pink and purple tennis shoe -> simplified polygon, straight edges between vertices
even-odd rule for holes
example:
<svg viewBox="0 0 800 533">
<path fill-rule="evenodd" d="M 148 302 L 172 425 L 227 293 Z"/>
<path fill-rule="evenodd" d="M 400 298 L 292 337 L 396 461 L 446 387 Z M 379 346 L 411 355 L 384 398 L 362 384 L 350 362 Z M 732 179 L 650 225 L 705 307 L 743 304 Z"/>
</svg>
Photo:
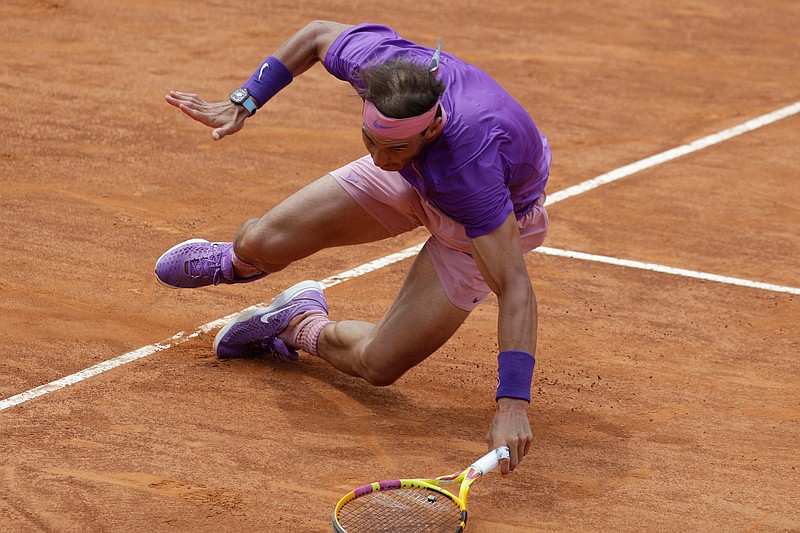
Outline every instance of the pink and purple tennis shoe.
<svg viewBox="0 0 800 533">
<path fill-rule="evenodd" d="M 328 307 L 323 292 L 323 286 L 314 281 L 302 281 L 278 295 L 270 306 L 265 308 L 258 308 L 246 312 L 222 328 L 215 338 L 214 347 L 217 356 L 224 359 L 253 356 L 269 353 L 297 361 L 298 355 L 294 346 L 288 346 L 277 336 L 285 330 L 293 319 L 310 312 L 323 312 L 327 317 Z"/>
<path fill-rule="evenodd" d="M 190 239 L 174 246 L 165 252 L 156 262 L 155 271 L 158 281 L 167 286 L 175 288 L 193 288 L 211 285 L 245 283 L 262 278 L 268 274 L 263 273 L 245 278 L 235 278 L 232 260 L 233 252 L 233 244 L 229 242 L 210 242 L 204 239 Z"/>
</svg>

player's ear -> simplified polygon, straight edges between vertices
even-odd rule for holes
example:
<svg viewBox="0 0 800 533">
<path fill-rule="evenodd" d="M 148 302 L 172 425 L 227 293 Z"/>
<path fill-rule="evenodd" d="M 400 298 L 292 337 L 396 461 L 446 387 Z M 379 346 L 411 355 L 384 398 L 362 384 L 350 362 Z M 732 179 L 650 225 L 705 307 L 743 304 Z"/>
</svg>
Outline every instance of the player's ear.
<svg viewBox="0 0 800 533">
<path fill-rule="evenodd" d="M 438 136 L 441 132 L 443 128 L 444 122 L 442 117 L 436 117 L 433 121 L 428 127 L 425 132 L 425 142 L 429 142 Z"/>
</svg>

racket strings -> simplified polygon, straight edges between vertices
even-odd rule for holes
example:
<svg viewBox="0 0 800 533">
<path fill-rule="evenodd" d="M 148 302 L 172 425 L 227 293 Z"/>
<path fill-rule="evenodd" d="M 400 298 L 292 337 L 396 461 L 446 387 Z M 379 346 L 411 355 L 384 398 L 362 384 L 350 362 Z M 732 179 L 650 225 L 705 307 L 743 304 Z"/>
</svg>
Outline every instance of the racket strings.
<svg viewBox="0 0 800 533">
<path fill-rule="evenodd" d="M 337 517 L 339 523 L 347 533 L 405 532 L 445 532 L 452 533 L 458 530 L 461 523 L 461 512 L 459 506 L 448 496 L 428 489 L 415 487 L 380 491 L 352 500 L 342 507 Z"/>
</svg>

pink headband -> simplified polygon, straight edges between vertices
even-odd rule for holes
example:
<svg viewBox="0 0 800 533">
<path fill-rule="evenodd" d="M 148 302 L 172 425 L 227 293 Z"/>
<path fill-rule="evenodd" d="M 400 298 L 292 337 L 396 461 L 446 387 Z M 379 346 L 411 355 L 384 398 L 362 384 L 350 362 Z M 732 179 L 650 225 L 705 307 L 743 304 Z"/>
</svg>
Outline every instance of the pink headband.
<svg viewBox="0 0 800 533">
<path fill-rule="evenodd" d="M 387 117 L 380 112 L 372 102 L 365 99 L 363 109 L 363 121 L 368 130 L 375 135 L 383 139 L 394 140 L 406 139 L 422 132 L 433 122 L 439 105 L 439 101 L 429 110 L 422 114 L 417 116 L 399 119 Z"/>
</svg>

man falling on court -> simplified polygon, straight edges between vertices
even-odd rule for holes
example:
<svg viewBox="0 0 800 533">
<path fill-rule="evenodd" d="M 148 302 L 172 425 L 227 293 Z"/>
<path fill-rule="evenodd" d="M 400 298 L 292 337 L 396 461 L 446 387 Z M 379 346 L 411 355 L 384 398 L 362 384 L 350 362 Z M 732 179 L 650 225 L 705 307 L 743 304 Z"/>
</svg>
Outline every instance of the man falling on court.
<svg viewBox="0 0 800 533">
<path fill-rule="evenodd" d="M 172 91 L 165 99 L 188 116 L 211 128 L 215 141 L 240 130 L 262 105 L 319 61 L 332 76 L 350 83 L 363 101 L 362 139 L 369 154 L 308 184 L 257 219 L 245 220 L 230 243 L 193 238 L 168 249 L 155 263 L 159 282 L 177 288 L 252 282 L 325 248 L 378 241 L 425 226 L 431 235 L 415 259 L 395 301 L 377 324 L 353 320 L 331 322 L 321 285 L 312 281 L 301 282 L 278 296 L 270 306 L 243 314 L 221 329 L 213 346 L 221 359 L 273 353 L 296 360 L 298 349 L 320 357 L 339 370 L 378 386 L 388 386 L 443 345 L 491 290 L 498 296 L 498 379 L 495 414 L 486 437 L 488 448 L 508 445 L 511 460 L 501 462 L 501 473 L 511 472 L 528 452 L 533 440 L 528 414 L 537 330 L 537 304 L 523 255 L 543 243 L 549 223 L 544 204 L 551 155 L 547 140 L 522 106 L 482 70 L 450 54 L 409 42 L 386 26 L 371 24 L 348 25 L 314 20 L 281 44 L 225 102 L 210 103 L 194 94 Z"/>
</svg>

